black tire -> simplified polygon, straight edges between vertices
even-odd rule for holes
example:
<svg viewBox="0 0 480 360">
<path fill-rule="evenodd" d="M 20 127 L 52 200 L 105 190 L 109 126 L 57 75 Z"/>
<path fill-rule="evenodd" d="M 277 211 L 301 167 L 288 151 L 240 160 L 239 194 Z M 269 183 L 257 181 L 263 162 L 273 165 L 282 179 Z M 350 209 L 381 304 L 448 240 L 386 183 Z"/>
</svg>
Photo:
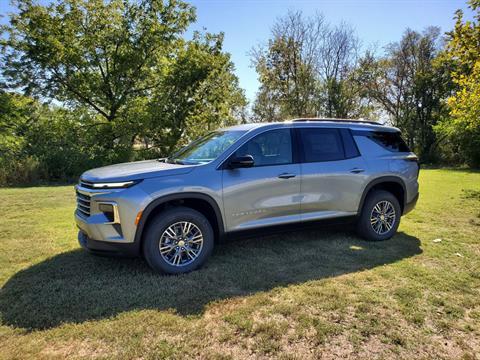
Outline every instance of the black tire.
<svg viewBox="0 0 480 360">
<path fill-rule="evenodd" d="M 197 211 L 186 207 L 175 207 L 162 212 L 155 217 L 149 225 L 144 239 L 143 250 L 144 257 L 151 268 L 158 272 L 170 274 L 177 274 L 186 273 L 197 269 L 204 264 L 211 254 L 214 246 L 214 234 L 211 225 L 206 217 Z M 189 222 L 193 224 L 200 230 L 203 237 L 203 245 L 196 258 L 190 263 L 180 266 L 169 263 L 160 252 L 160 240 L 166 229 L 174 224 L 183 221 Z M 185 258 L 186 254 L 182 257 Z"/>
<path fill-rule="evenodd" d="M 401 208 L 398 199 L 390 192 L 382 190 L 376 190 L 368 194 L 361 213 L 357 223 L 357 233 L 366 240 L 371 241 L 381 241 L 389 239 L 395 234 L 400 223 L 401 213 Z M 371 222 L 372 213 L 375 206 L 383 201 L 389 202 L 393 206 L 395 213 L 395 218 L 391 227 L 388 231 L 386 226 L 382 228 L 385 232 L 380 231 L 381 233 L 376 232 Z"/>
</svg>

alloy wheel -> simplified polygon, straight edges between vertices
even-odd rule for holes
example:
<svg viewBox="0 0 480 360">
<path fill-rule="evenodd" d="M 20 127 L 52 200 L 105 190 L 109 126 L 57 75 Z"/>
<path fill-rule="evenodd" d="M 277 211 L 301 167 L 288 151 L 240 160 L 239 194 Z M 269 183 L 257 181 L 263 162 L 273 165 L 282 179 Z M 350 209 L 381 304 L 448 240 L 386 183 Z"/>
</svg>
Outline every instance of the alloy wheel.
<svg viewBox="0 0 480 360">
<path fill-rule="evenodd" d="M 377 203 L 373 208 L 370 217 L 370 223 L 374 232 L 379 235 L 383 235 L 389 232 L 393 227 L 395 223 L 396 217 L 395 209 L 392 203 L 386 200 L 382 200 Z"/>
<path fill-rule="evenodd" d="M 173 266 L 185 266 L 191 263 L 197 259 L 201 252 L 203 247 L 203 235 L 201 231 L 194 223 L 186 221 L 182 221 L 173 224 L 166 228 L 160 237 L 159 248 L 162 258 L 169 264 Z"/>
</svg>

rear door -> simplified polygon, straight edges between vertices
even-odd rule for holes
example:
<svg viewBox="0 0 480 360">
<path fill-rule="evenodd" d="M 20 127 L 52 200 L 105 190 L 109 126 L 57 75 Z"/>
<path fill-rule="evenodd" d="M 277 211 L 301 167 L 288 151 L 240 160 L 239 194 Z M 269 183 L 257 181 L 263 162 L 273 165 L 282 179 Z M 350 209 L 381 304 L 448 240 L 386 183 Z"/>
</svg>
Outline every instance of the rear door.
<svg viewBox="0 0 480 360">
<path fill-rule="evenodd" d="M 296 221 L 300 221 L 300 165 L 294 161 L 293 152 L 293 135 L 290 128 L 269 130 L 254 137 L 241 146 L 232 156 L 238 156 L 251 155 L 254 159 L 255 164 L 252 168 L 223 169 L 223 198 L 225 217 L 227 223 L 228 231 L 252 228 L 263 226 Z"/>
<path fill-rule="evenodd" d="M 302 174 L 301 185 L 302 204 L 301 204 L 302 220 L 312 220 L 333 217 L 347 216 L 356 214 L 362 193 L 367 181 L 366 164 L 360 154 L 349 129 L 343 128 L 306 127 L 296 130 L 298 140 Z"/>
</svg>

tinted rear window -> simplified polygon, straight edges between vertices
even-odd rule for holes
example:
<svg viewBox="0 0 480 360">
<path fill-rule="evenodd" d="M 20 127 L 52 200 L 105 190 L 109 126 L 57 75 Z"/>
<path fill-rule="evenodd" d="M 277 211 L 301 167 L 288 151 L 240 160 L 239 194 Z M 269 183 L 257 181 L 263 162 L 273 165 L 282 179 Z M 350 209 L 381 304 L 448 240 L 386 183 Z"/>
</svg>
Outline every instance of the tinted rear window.
<svg viewBox="0 0 480 360">
<path fill-rule="evenodd" d="M 374 141 L 383 147 L 393 152 L 410 152 L 410 150 L 402 138 L 399 132 L 370 132 L 367 136 Z"/>
</svg>

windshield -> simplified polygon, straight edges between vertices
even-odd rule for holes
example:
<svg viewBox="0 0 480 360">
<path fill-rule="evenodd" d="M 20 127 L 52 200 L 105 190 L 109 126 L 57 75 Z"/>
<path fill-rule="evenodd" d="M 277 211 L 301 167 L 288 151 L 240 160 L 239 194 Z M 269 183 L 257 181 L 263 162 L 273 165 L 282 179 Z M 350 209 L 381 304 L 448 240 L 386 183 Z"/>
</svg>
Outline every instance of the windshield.
<svg viewBox="0 0 480 360">
<path fill-rule="evenodd" d="M 214 160 L 219 156 L 230 146 L 243 135 L 246 131 L 215 131 L 193 142 L 168 158 L 167 161 L 173 163 L 192 165 L 190 164 L 203 164 L 208 163 Z"/>
</svg>

